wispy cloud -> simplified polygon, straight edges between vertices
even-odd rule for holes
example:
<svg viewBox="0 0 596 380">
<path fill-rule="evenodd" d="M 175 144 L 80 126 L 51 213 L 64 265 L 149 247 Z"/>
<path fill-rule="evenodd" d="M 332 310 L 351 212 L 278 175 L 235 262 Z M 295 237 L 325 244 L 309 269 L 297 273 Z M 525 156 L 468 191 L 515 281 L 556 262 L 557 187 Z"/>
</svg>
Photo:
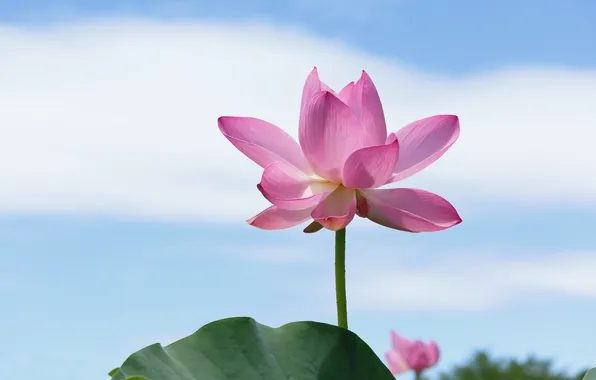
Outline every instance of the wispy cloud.
<svg viewBox="0 0 596 380">
<path fill-rule="evenodd" d="M 502 255 L 492 250 L 480 249 L 475 252 L 447 252 L 439 258 L 420 253 L 419 257 L 426 257 L 426 262 L 413 265 L 407 256 L 392 256 L 377 257 L 373 260 L 355 258 L 348 276 L 351 310 L 395 311 L 400 310 L 459 310 L 468 311 L 493 309 L 521 302 L 555 296 L 563 296 L 596 298 L 596 256 L 595 252 L 559 252 L 537 256 L 527 252 L 519 252 L 514 259 L 509 255 Z M 316 289 L 333 289 L 332 284 L 316 284 Z M 327 299 L 334 296 L 330 293 L 321 295 Z"/>
<path fill-rule="evenodd" d="M 306 74 L 317 64 L 323 79 L 335 88 L 358 77 L 361 69 L 366 69 L 377 83 L 392 131 L 410 121 L 437 113 L 455 113 L 461 116 L 462 137 L 449 153 L 426 172 L 406 181 L 405 185 L 425 188 L 459 200 L 513 200 L 531 204 L 563 201 L 593 205 L 596 201 L 595 151 L 591 145 L 596 133 L 590 122 L 596 119 L 596 71 L 536 68 L 518 68 L 460 78 L 441 77 L 418 72 L 339 44 L 292 30 L 257 24 L 145 22 L 136 20 L 79 23 L 35 32 L 22 29 L 0 28 L 0 123 L 2 130 L 0 145 L 0 207 L 1 211 L 45 211 L 99 213 L 175 219 L 227 219 L 252 216 L 267 205 L 254 187 L 260 177 L 259 168 L 240 155 L 218 132 L 215 119 L 221 115 L 249 115 L 272 121 L 296 137 L 300 93 Z"/>
</svg>

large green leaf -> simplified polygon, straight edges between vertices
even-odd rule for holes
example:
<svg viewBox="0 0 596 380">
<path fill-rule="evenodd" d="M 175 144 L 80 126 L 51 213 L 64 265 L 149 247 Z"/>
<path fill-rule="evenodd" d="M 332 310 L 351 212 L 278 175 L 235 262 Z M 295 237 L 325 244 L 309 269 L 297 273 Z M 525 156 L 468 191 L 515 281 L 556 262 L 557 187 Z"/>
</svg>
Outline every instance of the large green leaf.
<svg viewBox="0 0 596 380">
<path fill-rule="evenodd" d="M 587 372 L 583 378 L 583 380 L 596 380 L 596 368 L 592 368 Z"/>
<path fill-rule="evenodd" d="M 241 317 L 216 321 L 206 325 L 193 334 L 163 348 L 159 343 L 149 346 L 131 355 L 114 375 L 112 380 L 123 380 L 131 376 L 142 375 L 151 380 L 395 380 L 388 369 L 365 342 L 355 334 L 345 329 L 326 324 L 314 322 L 294 322 L 278 328 L 272 328 L 258 323 L 251 318 Z"/>
</svg>

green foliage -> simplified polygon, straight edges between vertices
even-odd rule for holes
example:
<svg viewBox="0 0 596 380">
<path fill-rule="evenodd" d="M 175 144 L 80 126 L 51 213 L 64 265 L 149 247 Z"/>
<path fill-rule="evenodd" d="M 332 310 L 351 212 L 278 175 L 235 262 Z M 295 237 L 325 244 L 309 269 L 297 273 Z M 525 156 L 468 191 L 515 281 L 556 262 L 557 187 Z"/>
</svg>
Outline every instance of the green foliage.
<svg viewBox="0 0 596 380">
<path fill-rule="evenodd" d="M 447 373 L 440 374 L 439 379 L 442 380 L 581 380 L 586 372 L 586 370 L 574 375 L 570 375 L 554 369 L 551 361 L 547 360 L 541 360 L 531 357 L 522 362 L 511 358 L 507 360 L 490 358 L 488 354 L 484 352 L 477 352 L 470 362 L 461 366 L 457 366 Z"/>
<path fill-rule="evenodd" d="M 260 324 L 250 318 L 231 318 L 210 323 L 191 335 L 165 347 L 155 344 L 145 348 L 131 355 L 113 376 L 113 380 L 137 379 L 133 376 L 143 376 L 150 380 L 276 380 L 282 379 L 317 380 L 395 380 L 385 365 L 365 342 L 352 332 L 336 326 L 313 322 L 297 322 L 288 324 L 278 328 L 271 328 Z"/>
</svg>

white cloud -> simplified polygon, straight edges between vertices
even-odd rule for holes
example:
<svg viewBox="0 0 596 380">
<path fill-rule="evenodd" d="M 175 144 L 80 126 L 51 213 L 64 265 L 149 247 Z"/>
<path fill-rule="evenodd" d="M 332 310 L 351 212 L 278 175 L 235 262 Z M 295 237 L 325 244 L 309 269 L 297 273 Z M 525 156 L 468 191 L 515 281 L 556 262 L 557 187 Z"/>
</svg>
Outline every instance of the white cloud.
<svg viewBox="0 0 596 380">
<path fill-rule="evenodd" d="M 473 250 L 457 248 L 440 252 L 417 249 L 410 244 L 382 244 L 360 239 L 350 246 L 346 256 L 347 289 L 350 311 L 454 310 L 473 311 L 495 309 L 519 303 L 561 297 L 596 299 L 596 252 L 592 250 L 578 251 L 556 251 L 550 252 L 479 247 Z M 299 282 L 290 281 L 285 285 L 289 291 L 304 302 L 310 303 L 310 309 L 332 313 L 331 307 L 335 298 L 333 271 L 334 260 L 332 247 L 319 241 L 303 240 L 289 241 L 287 245 L 275 245 L 223 246 L 217 251 L 242 259 L 269 263 L 285 266 L 281 271 L 301 265 Z"/>
<path fill-rule="evenodd" d="M 549 296 L 563 296 L 596 298 L 596 252 L 561 252 L 550 254 L 541 254 L 539 258 L 534 255 L 521 253 L 514 258 L 480 251 L 479 252 L 447 253 L 438 258 L 430 257 L 422 265 L 412 266 L 405 258 L 394 255 L 348 263 L 348 290 L 351 310 L 483 310 L 496 308 L 522 301 Z M 334 289 L 332 284 L 318 286 L 319 289 Z M 322 296 L 328 298 L 334 296 L 330 293 Z"/>
<path fill-rule="evenodd" d="M 243 115 L 259 117 L 275 123 L 296 137 L 299 100 L 304 78 L 316 64 L 324 80 L 336 88 L 358 77 L 361 69 L 366 69 L 377 83 L 392 131 L 415 119 L 438 113 L 456 113 L 461 117 L 462 136 L 450 152 L 426 172 L 407 181 L 407 185 L 427 188 L 451 199 L 516 200 L 526 203 L 567 201 L 593 205 L 596 200 L 596 150 L 591 147 L 596 135 L 593 125 L 596 118 L 596 71 L 530 68 L 508 70 L 458 78 L 425 74 L 327 40 L 320 39 L 298 31 L 253 24 L 199 23 L 162 23 L 125 20 L 81 23 L 45 30 L 0 28 L 0 211 L 37 211 L 92 212 L 166 218 L 225 219 L 251 216 L 267 205 L 255 188 L 260 176 L 259 168 L 235 150 L 218 132 L 215 119 L 221 115 Z"/>
</svg>

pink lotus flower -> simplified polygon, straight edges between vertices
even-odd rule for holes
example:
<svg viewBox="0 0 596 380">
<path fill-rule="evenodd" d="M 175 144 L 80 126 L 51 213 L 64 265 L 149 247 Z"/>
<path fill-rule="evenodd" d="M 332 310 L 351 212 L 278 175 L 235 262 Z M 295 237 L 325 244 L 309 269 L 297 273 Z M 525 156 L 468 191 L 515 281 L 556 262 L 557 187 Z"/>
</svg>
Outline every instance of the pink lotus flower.
<svg viewBox="0 0 596 380">
<path fill-rule="evenodd" d="M 392 349 L 388 351 L 385 355 L 388 362 L 388 366 L 392 374 L 395 375 L 402 373 L 408 370 L 413 370 L 418 376 L 424 370 L 433 366 L 438 362 L 440 353 L 437 344 L 431 340 L 427 345 L 419 340 L 413 341 L 409 341 L 401 337 L 393 331 L 391 332 Z"/>
<path fill-rule="evenodd" d="M 285 132 L 276 126 L 256 118 L 223 116 L 218 119 L 219 129 L 234 146 L 264 169 L 261 182 L 256 186 L 273 205 L 246 222 L 261 229 L 272 230 L 290 228 L 311 219 L 315 221 L 304 232 L 315 232 L 323 227 L 336 231 L 345 227 L 358 215 L 386 227 L 412 232 L 439 231 L 459 224 L 462 220 L 453 206 L 440 196 L 423 190 L 403 188 L 376 189 L 381 186 L 406 178 L 420 171 L 442 156 L 459 136 L 459 119 L 453 115 L 439 115 L 412 122 L 395 133 L 387 134 L 383 109 L 376 88 L 365 71 L 355 85 L 352 81 L 337 94 L 320 80 L 315 67 L 308 77 L 303 90 L 299 122 L 299 145 Z"/>
</svg>

